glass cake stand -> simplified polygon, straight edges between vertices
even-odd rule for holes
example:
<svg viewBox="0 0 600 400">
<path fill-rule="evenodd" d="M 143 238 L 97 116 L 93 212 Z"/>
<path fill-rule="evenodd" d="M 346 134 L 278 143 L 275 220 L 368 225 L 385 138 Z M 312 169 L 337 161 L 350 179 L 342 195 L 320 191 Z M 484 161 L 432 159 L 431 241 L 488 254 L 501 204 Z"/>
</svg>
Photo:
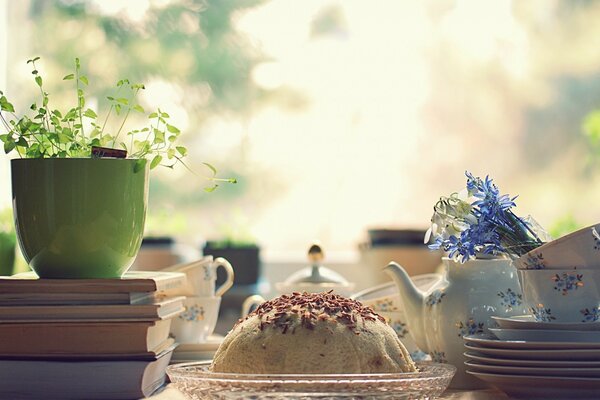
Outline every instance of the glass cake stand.
<svg viewBox="0 0 600 400">
<path fill-rule="evenodd" d="M 416 363 L 420 372 L 410 373 L 368 374 L 292 375 L 214 373 L 209 370 L 210 361 L 173 365 L 167 368 L 167 373 L 174 387 L 193 399 L 261 399 L 375 399 L 388 400 L 395 399 L 432 399 L 442 394 L 449 384 L 456 370 L 453 365 L 432 363 Z"/>
</svg>

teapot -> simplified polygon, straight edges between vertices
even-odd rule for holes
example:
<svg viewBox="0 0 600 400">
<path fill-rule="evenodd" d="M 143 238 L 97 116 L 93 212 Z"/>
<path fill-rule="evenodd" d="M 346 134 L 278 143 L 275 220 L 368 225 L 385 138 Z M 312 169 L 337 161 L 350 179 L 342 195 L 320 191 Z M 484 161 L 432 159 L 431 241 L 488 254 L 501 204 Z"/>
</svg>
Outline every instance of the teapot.
<svg viewBox="0 0 600 400">
<path fill-rule="evenodd" d="M 440 280 L 423 293 L 416 287 L 403 267 L 392 261 L 384 270 L 393 280 L 398 288 L 402 302 L 410 333 L 419 348 L 430 354 L 434 362 L 449 363 L 457 366 L 457 372 L 450 386 L 456 389 L 473 389 L 487 387 L 483 382 L 466 373 L 463 336 L 478 333 L 488 333 L 487 328 L 497 326 L 492 316 L 510 316 L 527 314 L 516 271 L 509 259 L 503 258 L 479 259 L 470 260 L 462 264 L 448 258 L 443 258 L 445 271 Z"/>
</svg>

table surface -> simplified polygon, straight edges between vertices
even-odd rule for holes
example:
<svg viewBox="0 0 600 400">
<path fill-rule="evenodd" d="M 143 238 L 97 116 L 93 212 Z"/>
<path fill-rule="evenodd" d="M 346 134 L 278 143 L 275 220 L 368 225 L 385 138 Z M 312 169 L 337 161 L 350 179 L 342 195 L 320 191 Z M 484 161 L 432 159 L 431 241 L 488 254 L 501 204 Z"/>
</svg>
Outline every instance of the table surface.
<svg viewBox="0 0 600 400">
<path fill-rule="evenodd" d="M 499 391 L 492 389 L 485 389 L 487 390 L 463 391 L 456 391 L 450 390 L 445 392 L 439 399 L 454 400 L 507 400 L 511 398 Z M 150 398 L 152 400 L 189 400 L 186 396 L 173 387 L 167 386 L 165 389 Z"/>
</svg>

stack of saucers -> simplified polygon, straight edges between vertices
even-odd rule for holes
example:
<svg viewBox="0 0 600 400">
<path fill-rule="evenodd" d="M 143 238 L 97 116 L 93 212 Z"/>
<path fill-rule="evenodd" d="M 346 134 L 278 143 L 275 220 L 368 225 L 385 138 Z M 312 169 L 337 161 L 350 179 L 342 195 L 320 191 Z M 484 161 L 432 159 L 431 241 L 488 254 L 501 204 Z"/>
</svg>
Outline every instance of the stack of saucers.
<svg viewBox="0 0 600 400">
<path fill-rule="evenodd" d="M 572 323 L 550 322 L 539 321 L 531 315 L 504 318 L 494 317 L 499 327 L 489 329 L 492 334 L 477 334 L 464 337 L 465 343 L 468 372 L 514 397 L 532 399 L 562 398 L 566 399 L 585 398 L 597 398 L 600 387 L 600 322 Z"/>
</svg>

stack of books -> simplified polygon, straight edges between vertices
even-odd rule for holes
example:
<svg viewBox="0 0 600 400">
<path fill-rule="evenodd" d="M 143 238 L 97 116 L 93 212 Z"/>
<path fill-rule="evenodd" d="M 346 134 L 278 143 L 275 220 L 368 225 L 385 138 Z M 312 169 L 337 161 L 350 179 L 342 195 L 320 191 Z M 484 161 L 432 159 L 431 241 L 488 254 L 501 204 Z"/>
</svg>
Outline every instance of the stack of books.
<svg viewBox="0 0 600 400">
<path fill-rule="evenodd" d="M 175 345 L 169 334 L 171 319 L 184 311 L 183 298 L 170 295 L 185 284 L 185 274 L 175 272 L 136 272 L 126 273 L 122 279 L 92 279 L 78 280 L 38 279 L 35 274 L 28 273 L 0 279 L 0 399 L 50 398 L 71 399 L 136 399 L 148 396 L 165 383 L 165 370 L 169 363 Z"/>
</svg>

